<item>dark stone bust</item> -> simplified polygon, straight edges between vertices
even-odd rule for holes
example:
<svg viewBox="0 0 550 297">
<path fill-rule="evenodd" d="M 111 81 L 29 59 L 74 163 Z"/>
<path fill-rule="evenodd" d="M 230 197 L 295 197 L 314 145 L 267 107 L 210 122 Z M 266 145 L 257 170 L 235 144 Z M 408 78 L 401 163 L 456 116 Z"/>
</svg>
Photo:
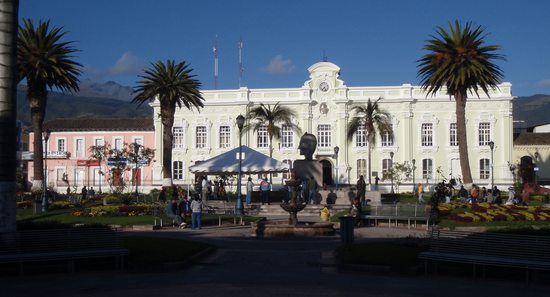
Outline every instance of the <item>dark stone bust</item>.
<svg viewBox="0 0 550 297">
<path fill-rule="evenodd" d="M 305 156 L 305 160 L 313 160 L 312 158 L 317 146 L 317 141 L 316 136 L 313 135 L 306 132 L 301 138 L 300 141 L 299 145 L 300 155 L 304 155 Z"/>
</svg>

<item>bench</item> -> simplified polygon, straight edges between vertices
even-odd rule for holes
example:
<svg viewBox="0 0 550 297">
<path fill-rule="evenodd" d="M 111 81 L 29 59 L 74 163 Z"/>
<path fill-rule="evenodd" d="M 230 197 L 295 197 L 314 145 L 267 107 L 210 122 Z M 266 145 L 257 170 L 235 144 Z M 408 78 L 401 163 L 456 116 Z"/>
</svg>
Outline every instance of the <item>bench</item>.
<svg viewBox="0 0 550 297">
<path fill-rule="evenodd" d="M 476 275 L 476 266 L 480 264 L 483 268 L 483 274 L 485 277 L 485 266 L 495 266 L 513 268 L 525 269 L 526 273 L 526 281 L 529 282 L 529 271 L 534 270 L 550 270 L 550 238 L 546 236 L 539 236 L 523 235 L 488 232 L 483 233 L 456 231 L 450 231 L 433 229 L 431 233 L 429 244 L 429 250 L 421 253 L 418 258 L 425 260 L 425 272 L 428 273 L 428 262 L 432 260 L 435 264 L 435 270 L 437 273 L 437 262 L 450 262 L 472 264 L 474 278 Z"/>
<path fill-rule="evenodd" d="M 0 234 L 0 264 L 17 264 L 18 272 L 21 276 L 24 272 L 24 263 L 51 261 L 67 261 L 69 271 L 75 272 L 75 261 L 84 259 L 99 258 L 114 258 L 116 267 L 124 270 L 124 256 L 128 255 L 128 250 L 121 245 L 121 239 L 117 231 L 107 228 L 74 228 L 70 229 L 32 230 Z"/>
<path fill-rule="evenodd" d="M 364 213 L 359 217 L 367 222 L 374 221 L 375 226 L 378 225 L 378 221 L 387 221 L 389 227 L 394 226 L 398 228 L 399 222 L 406 222 L 409 229 L 413 226 L 416 228 L 418 222 L 425 223 L 427 229 L 429 226 L 429 215 L 426 215 L 426 210 L 424 205 L 376 205 L 372 206 Z"/>
</svg>

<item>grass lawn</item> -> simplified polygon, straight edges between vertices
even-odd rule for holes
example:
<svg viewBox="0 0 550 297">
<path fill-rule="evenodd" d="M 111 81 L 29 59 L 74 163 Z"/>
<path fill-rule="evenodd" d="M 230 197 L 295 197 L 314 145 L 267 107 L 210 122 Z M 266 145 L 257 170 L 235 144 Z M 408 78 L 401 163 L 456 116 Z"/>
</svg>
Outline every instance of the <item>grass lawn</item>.
<svg viewBox="0 0 550 297">
<path fill-rule="evenodd" d="M 64 224 L 95 224 L 118 225 L 126 226 L 137 225 L 154 225 L 154 216 L 150 215 L 136 216 L 98 216 L 94 217 L 84 216 L 71 216 L 73 209 L 60 209 L 52 210 L 42 214 L 34 215 L 32 209 L 17 209 L 16 218 L 19 225 L 28 224 L 54 222 Z M 209 225 L 217 225 L 219 222 L 219 217 L 221 216 L 223 222 L 233 222 L 234 216 L 229 215 L 202 214 L 202 224 L 206 226 Z M 246 222 L 257 221 L 255 217 L 244 216 L 242 220 Z M 173 221 L 166 216 L 162 216 L 164 225 L 169 224 Z M 190 224 L 190 218 L 186 218 L 186 222 Z M 157 218 L 157 224 L 160 224 L 159 220 Z"/>
</svg>

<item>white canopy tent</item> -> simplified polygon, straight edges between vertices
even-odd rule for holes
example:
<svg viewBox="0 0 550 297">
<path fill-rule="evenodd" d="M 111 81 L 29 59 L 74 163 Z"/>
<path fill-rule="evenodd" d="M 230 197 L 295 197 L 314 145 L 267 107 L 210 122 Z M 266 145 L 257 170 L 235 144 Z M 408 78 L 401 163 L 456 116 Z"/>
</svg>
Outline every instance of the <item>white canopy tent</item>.
<svg viewBox="0 0 550 297">
<path fill-rule="evenodd" d="M 233 174 L 238 174 L 239 170 L 239 161 L 238 157 L 239 153 L 239 147 L 199 163 L 189 167 L 189 172 L 196 174 L 214 175 Z M 272 158 L 243 145 L 242 150 L 243 158 L 242 156 L 241 174 L 248 174 L 271 173 L 280 172 L 285 172 L 289 170 L 289 165 Z"/>
</svg>

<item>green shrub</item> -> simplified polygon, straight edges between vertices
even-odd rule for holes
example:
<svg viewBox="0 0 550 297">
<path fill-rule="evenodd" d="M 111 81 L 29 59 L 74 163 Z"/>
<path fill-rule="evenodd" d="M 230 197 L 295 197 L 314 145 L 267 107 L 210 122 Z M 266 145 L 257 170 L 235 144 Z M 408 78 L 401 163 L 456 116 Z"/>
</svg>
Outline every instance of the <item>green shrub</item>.
<svg viewBox="0 0 550 297">
<path fill-rule="evenodd" d="M 540 202 L 545 202 L 547 199 L 547 197 L 543 195 L 537 194 L 530 196 L 530 200 Z"/>
</svg>

